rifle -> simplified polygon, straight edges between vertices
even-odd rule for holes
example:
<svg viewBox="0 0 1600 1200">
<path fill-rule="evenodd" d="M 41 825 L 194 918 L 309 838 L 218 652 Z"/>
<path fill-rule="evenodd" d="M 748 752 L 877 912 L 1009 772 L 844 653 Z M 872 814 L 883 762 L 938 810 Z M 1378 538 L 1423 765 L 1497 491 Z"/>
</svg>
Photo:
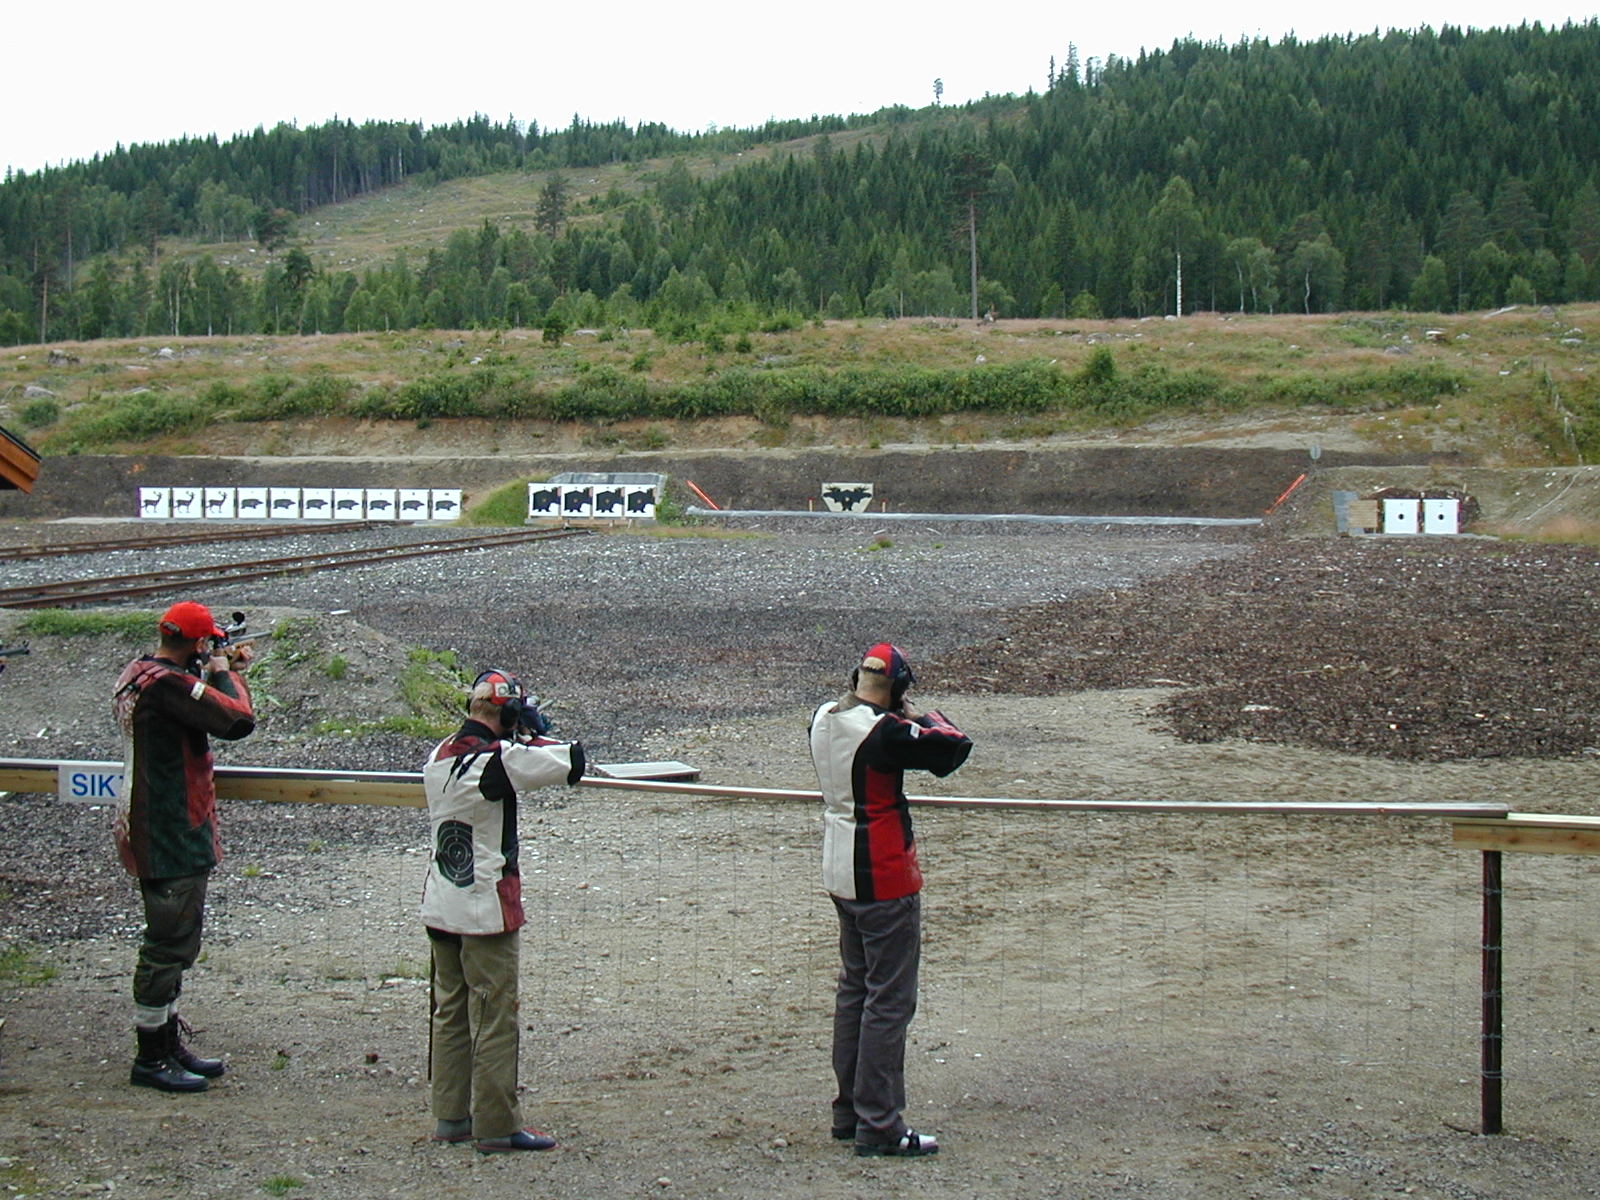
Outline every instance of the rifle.
<svg viewBox="0 0 1600 1200">
<path fill-rule="evenodd" d="M 220 625 L 221 636 L 214 636 L 211 640 L 211 654 L 225 654 L 230 647 L 237 646 L 261 638 L 273 637 L 272 631 L 246 632 L 247 627 L 246 614 L 237 610 L 231 614 L 230 623 Z M 211 673 L 209 668 L 203 668 L 200 673 L 202 679 L 209 680 Z M 228 655 L 231 667 L 234 656 Z"/>
<path fill-rule="evenodd" d="M 227 647 L 245 643 L 256 639 L 273 637 L 273 632 L 269 630 L 252 633 L 246 632 L 247 626 L 246 613 L 235 611 L 231 616 L 230 622 L 221 626 L 223 637 L 212 639 L 214 651 L 224 651 Z"/>
</svg>

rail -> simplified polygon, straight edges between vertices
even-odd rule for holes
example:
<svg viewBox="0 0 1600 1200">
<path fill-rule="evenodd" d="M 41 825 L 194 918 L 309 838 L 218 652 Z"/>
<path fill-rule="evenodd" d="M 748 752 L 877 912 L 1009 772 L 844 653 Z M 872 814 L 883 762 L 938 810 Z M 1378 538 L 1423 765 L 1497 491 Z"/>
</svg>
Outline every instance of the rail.
<svg viewBox="0 0 1600 1200">
<path fill-rule="evenodd" d="M 157 549 L 177 545 L 204 544 L 329 533 L 347 533 L 379 527 L 379 522 L 325 522 L 264 525 L 235 529 L 209 529 L 197 526 L 183 533 L 154 534 L 128 538 L 111 538 L 0 547 L 0 561 L 5 561 L 131 550 Z"/>
<path fill-rule="evenodd" d="M 890 521 L 1052 524 L 1090 526 L 1210 527 L 1224 528 L 1260 526 L 1263 522 L 1259 517 L 1237 518 L 1189 516 L 1087 515 L 1020 513 L 973 513 L 866 511 L 725 509 L 707 508 L 691 505 L 685 509 L 686 515 L 698 518 L 757 519 L 783 518 Z"/>
<path fill-rule="evenodd" d="M 1271 802 L 1053 799 L 911 795 L 907 800 L 918 806 L 979 809 L 1166 814 L 1324 816 L 1378 816 L 1505 821 L 1509 806 L 1493 803 L 1425 803 L 1395 804 Z M 294 802 L 347 803 L 423 807 L 422 776 L 417 772 L 372 772 L 219 765 L 215 769 L 216 793 L 223 798 Z M 586 775 L 579 785 L 601 790 L 710 798 L 819 803 L 823 797 L 817 790 L 764 788 L 682 781 L 683 764 L 664 764 L 673 767 L 672 778 L 622 778 Z M 122 763 L 0 758 L 0 792 L 56 793 L 62 766 L 120 774 Z"/>
<path fill-rule="evenodd" d="M 27 608 L 67 606 L 95 601 L 112 601 L 169 591 L 190 581 L 204 582 L 208 586 L 310 571 L 376 563 L 584 535 L 591 531 L 577 528 L 554 530 L 521 530 L 455 538 L 441 538 L 377 547 L 370 547 L 243 562 L 28 585 L 0 589 L 0 607 Z"/>
</svg>

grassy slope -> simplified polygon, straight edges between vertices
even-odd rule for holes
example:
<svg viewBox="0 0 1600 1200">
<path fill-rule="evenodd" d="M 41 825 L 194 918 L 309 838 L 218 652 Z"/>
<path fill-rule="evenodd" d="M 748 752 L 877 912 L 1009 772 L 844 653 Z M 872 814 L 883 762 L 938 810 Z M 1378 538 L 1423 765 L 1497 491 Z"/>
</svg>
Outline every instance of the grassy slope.
<svg viewBox="0 0 1600 1200">
<path fill-rule="evenodd" d="M 296 221 L 294 233 L 321 270 L 357 272 L 392 261 L 397 251 L 405 251 L 413 267 L 420 266 L 429 250 L 442 248 L 453 231 L 477 229 L 486 219 L 501 229 L 520 228 L 532 233 L 539 192 L 553 173 L 561 174 L 568 185 L 570 219 L 579 225 L 611 219 L 590 203 L 614 190 L 627 197 L 642 196 L 673 158 L 642 162 L 525 173 L 517 172 L 462 178 L 435 184 L 412 181 L 335 205 L 315 209 Z M 251 276 L 262 271 L 269 257 L 251 242 L 201 243 L 190 239 L 165 239 L 160 253 L 189 261 L 209 253 L 221 266 L 233 266 Z M 759 146 L 734 155 L 679 155 L 697 178 L 711 178 L 747 163 L 778 155 L 808 153 L 817 137 Z M 829 135 L 834 148 L 845 151 L 866 137 L 880 139 L 886 134 L 856 130 Z"/>
<path fill-rule="evenodd" d="M 1600 304 L 1553 311 L 1524 309 L 1492 314 L 1360 314 L 1254 317 L 1214 314 L 1136 321 L 1004 321 L 988 328 L 951 320 L 845 321 L 753 336 L 745 348 L 669 342 L 641 329 L 605 338 L 581 334 L 554 348 L 528 330 L 116 341 L 9 348 L 0 359 L 0 421 L 48 451 L 70 445 L 73 423 L 131 394 L 196 396 L 215 380 L 242 385 L 271 373 L 302 381 L 324 371 L 361 384 L 389 384 L 451 369 L 488 354 L 516 368 L 560 381 L 599 363 L 665 383 L 752 364 L 899 364 L 956 369 L 977 362 L 1055 361 L 1076 372 L 1099 346 L 1110 346 L 1120 371 L 1155 362 L 1173 370 L 1200 369 L 1230 380 L 1315 388 L 1342 375 L 1430 362 L 1448 366 L 1465 380 L 1460 392 L 1424 406 L 1400 409 L 1376 396 L 1339 410 L 1283 402 L 1244 412 L 1195 412 L 1133 428 L 1115 426 L 1084 412 L 945 417 L 921 423 L 878 421 L 819 423 L 800 418 L 714 423 L 637 422 L 585 436 L 655 448 L 671 444 L 811 444 L 833 440 L 944 442 L 1093 436 L 1192 441 L 1292 426 L 1325 429 L 1326 445 L 1346 436 L 1372 446 L 1468 450 L 1485 465 L 1531 465 L 1576 461 L 1563 443 L 1551 389 L 1571 402 L 1595 401 L 1600 377 Z M 316 423 L 272 422 L 102 449 L 293 453 L 319 449 Z M 53 425 L 31 427 L 23 421 L 29 387 L 53 392 L 61 415 Z M 364 432 L 340 426 L 337 447 L 359 453 L 364 435 L 380 442 L 399 422 L 381 422 Z M 575 431 L 546 428 L 533 436 L 573 436 Z M 451 437 L 440 421 L 432 435 Z"/>
</svg>

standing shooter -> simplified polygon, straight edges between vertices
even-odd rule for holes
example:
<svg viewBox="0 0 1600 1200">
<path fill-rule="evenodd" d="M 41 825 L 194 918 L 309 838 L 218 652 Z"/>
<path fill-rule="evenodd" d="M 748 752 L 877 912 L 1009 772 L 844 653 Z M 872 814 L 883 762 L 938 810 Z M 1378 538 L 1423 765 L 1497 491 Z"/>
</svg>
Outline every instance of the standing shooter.
<svg viewBox="0 0 1600 1200">
<path fill-rule="evenodd" d="M 521 898 L 516 810 L 518 792 L 576 781 L 584 774 L 585 756 L 581 743 L 561 743 L 545 736 L 550 727 L 515 675 L 490 669 L 473 682 L 465 724 L 435 749 L 422 771 L 431 827 L 431 848 L 421 910 L 432 948 L 431 1075 L 435 1142 L 474 1142 L 479 1153 L 552 1150 L 556 1139 L 524 1125 L 518 1102 L 518 931 L 525 921 Z"/>
<path fill-rule="evenodd" d="M 906 1103 L 904 1063 L 907 1029 L 917 1007 L 920 954 L 920 891 L 923 883 L 902 776 L 907 769 L 923 769 L 943 778 L 957 769 L 971 752 L 972 741 L 937 711 L 919 715 L 903 698 L 915 679 L 901 650 L 889 643 L 871 646 L 851 677 L 851 693 L 819 706 L 810 726 L 810 747 L 824 802 L 823 880 L 838 912 L 841 960 L 833 1026 L 833 1065 L 838 1085 L 832 1113 L 832 1134 L 839 1140 L 854 1139 L 856 1155 L 917 1157 L 938 1153 L 937 1138 L 910 1130 L 902 1114 Z"/>
<path fill-rule="evenodd" d="M 128 664 L 118 681 L 112 704 L 126 747 L 121 806 L 114 832 L 124 867 L 138 879 L 146 924 L 133 979 L 137 1049 L 129 1082 L 169 1092 L 201 1092 L 226 1071 L 222 1061 L 197 1057 L 186 1048 L 176 1006 L 185 971 L 194 965 L 200 949 L 207 881 L 223 856 L 216 817 L 211 736 L 237 741 L 254 731 L 255 719 L 248 690 L 240 671 L 251 659 L 250 645 L 231 645 L 204 605 L 186 601 L 170 607 L 159 621 L 159 649 Z"/>
</svg>

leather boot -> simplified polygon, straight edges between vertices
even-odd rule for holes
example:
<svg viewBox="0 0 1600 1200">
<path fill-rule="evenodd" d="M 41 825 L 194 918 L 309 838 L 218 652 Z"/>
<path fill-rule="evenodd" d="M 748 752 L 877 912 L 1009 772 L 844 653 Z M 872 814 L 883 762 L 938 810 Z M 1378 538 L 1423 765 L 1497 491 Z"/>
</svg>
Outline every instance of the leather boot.
<svg viewBox="0 0 1600 1200">
<path fill-rule="evenodd" d="M 139 1048 L 130 1073 L 130 1083 L 135 1086 L 149 1087 L 168 1092 L 198 1092 L 209 1088 L 209 1080 L 186 1069 L 170 1056 L 168 1045 L 168 1025 L 153 1029 L 135 1029 Z"/>
<path fill-rule="evenodd" d="M 170 1016 L 164 1028 L 168 1037 L 168 1055 L 182 1068 L 192 1074 L 208 1078 L 221 1077 L 227 1069 L 221 1060 L 200 1057 L 192 1053 L 184 1044 L 184 1038 L 192 1031 L 175 1013 Z"/>
</svg>

